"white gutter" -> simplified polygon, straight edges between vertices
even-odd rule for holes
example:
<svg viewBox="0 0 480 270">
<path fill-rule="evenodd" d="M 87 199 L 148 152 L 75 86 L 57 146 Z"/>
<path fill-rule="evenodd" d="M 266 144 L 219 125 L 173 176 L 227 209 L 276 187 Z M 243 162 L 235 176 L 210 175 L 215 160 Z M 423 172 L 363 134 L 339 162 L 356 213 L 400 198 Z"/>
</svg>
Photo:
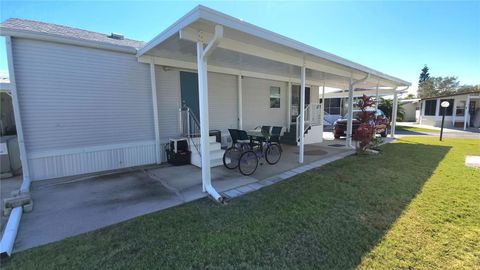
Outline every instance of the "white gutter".
<svg viewBox="0 0 480 270">
<path fill-rule="evenodd" d="M 197 41 L 197 55 L 199 94 L 200 123 L 201 157 L 202 181 L 203 191 L 208 193 L 216 202 L 223 203 L 224 199 L 214 188 L 211 183 L 211 172 L 210 161 L 209 136 L 208 93 L 208 80 L 207 59 L 221 40 L 223 36 L 223 27 L 219 25 L 215 25 L 215 34 L 212 40 L 208 44 L 205 49 L 202 41 Z"/>
<path fill-rule="evenodd" d="M 3 233 L 3 236 L 0 243 L 0 254 L 2 257 L 6 255 L 11 256 L 13 249 L 13 247 L 19 226 L 23 211 L 23 206 L 13 208 L 11 212 L 5 229 Z"/>
<path fill-rule="evenodd" d="M 7 35 L 6 40 L 7 61 L 8 65 L 10 82 L 12 101 L 14 112 L 20 155 L 22 166 L 23 181 L 20 188 L 20 193 L 29 193 L 31 183 L 29 175 L 29 168 L 26 150 L 24 142 L 23 131 L 16 84 L 13 61 L 12 46 L 11 37 Z M 6 254 L 10 256 L 12 252 L 20 221 L 23 211 L 23 207 L 19 206 L 12 209 L 4 232 L 0 244 L 0 254 L 2 255 Z"/>
</svg>

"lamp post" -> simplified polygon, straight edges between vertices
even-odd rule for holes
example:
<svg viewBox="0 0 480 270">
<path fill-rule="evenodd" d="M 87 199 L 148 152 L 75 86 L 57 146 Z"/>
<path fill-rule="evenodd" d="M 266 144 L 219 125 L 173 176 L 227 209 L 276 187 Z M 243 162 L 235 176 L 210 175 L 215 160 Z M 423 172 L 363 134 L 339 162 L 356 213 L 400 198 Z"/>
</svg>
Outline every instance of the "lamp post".
<svg viewBox="0 0 480 270">
<path fill-rule="evenodd" d="M 440 137 L 440 141 L 442 141 L 443 133 L 444 121 L 446 112 L 446 108 L 450 105 L 448 101 L 444 101 L 441 103 L 441 107 L 443 108 L 442 118 L 441 127 Z"/>
</svg>

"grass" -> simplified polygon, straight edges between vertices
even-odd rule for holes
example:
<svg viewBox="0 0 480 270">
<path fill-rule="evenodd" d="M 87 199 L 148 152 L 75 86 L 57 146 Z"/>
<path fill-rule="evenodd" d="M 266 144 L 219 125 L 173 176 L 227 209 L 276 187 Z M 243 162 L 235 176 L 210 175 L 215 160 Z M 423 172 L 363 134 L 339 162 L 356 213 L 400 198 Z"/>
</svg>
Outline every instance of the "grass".
<svg viewBox="0 0 480 270">
<path fill-rule="evenodd" d="M 425 128 L 406 126 L 396 126 L 396 131 L 403 131 L 419 133 L 438 133 L 441 131 L 434 129 Z"/>
<path fill-rule="evenodd" d="M 138 218 L 93 232 L 16 254 L 2 266 L 6 269 L 250 269 L 306 269 L 478 269 L 480 264 L 480 170 L 463 167 L 465 154 L 480 154 L 480 141 L 469 139 L 446 139 L 442 142 L 429 138 L 406 138 L 384 146 L 380 156 L 351 156 L 234 200 L 224 207 L 205 199 Z"/>
</svg>

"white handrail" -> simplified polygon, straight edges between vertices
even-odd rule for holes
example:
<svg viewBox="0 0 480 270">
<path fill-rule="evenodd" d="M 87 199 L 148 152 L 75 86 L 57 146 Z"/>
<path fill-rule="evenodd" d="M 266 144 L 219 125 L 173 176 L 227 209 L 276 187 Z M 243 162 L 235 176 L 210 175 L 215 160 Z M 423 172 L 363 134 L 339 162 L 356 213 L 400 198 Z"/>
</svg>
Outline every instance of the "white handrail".
<svg viewBox="0 0 480 270">
<path fill-rule="evenodd" d="M 304 124 L 305 130 L 304 128 L 303 134 L 304 134 L 313 126 L 317 126 L 322 124 L 323 122 L 322 111 L 322 105 L 318 103 L 312 103 L 308 105 L 307 105 L 304 110 L 304 116 L 306 120 L 304 121 L 305 125 Z M 299 114 L 296 119 L 296 141 L 298 142 L 299 139 L 301 135 L 301 131 L 299 130 L 300 116 L 302 114 Z"/>
</svg>

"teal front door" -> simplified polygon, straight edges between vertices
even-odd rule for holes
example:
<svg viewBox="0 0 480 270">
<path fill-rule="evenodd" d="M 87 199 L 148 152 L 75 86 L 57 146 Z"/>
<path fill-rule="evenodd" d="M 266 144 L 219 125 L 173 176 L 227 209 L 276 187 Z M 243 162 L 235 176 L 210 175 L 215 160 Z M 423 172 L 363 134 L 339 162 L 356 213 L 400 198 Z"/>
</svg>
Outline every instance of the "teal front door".
<svg viewBox="0 0 480 270">
<path fill-rule="evenodd" d="M 180 71 L 180 78 L 181 96 L 182 106 L 184 105 L 188 106 L 197 119 L 199 120 L 199 101 L 198 82 L 198 78 L 197 73 L 188 72 Z"/>
</svg>

